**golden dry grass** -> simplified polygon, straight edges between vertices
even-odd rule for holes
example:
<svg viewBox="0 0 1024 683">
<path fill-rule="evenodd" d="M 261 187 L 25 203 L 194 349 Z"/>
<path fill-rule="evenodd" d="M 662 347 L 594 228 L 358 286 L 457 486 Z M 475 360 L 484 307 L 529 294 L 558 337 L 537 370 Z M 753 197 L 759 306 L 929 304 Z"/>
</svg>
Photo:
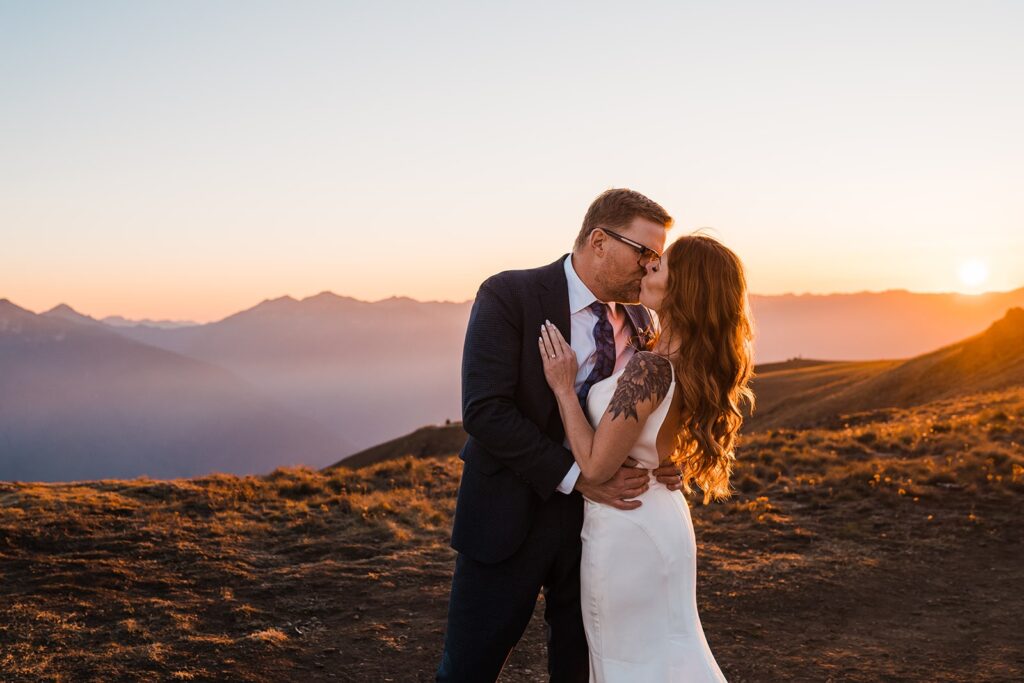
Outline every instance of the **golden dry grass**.
<svg viewBox="0 0 1024 683">
<path fill-rule="evenodd" d="M 440 649 L 453 554 L 446 544 L 461 462 L 451 457 L 387 461 L 361 470 L 288 468 L 260 478 L 217 475 L 188 480 L 111 480 L 57 484 L 1 483 L 0 492 L 0 670 L 5 681 L 158 680 L 276 681 L 302 675 L 308 680 L 431 680 Z M 742 437 L 733 500 L 702 507 L 696 494 L 690 500 L 700 548 L 698 598 L 706 635 L 730 681 L 1021 680 L 1024 664 L 1017 639 L 1024 559 L 1019 530 L 1024 498 L 1024 388 L 896 409 L 846 415 L 830 429 L 766 431 Z M 507 681 L 539 680 L 544 669 L 543 624 L 535 619 L 502 678 Z"/>
</svg>

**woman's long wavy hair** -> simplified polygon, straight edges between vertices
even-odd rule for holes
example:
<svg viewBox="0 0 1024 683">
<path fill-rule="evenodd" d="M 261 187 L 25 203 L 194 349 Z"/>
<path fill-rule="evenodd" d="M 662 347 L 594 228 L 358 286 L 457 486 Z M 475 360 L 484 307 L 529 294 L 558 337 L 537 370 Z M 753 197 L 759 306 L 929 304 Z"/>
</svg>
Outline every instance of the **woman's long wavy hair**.
<svg viewBox="0 0 1024 683">
<path fill-rule="evenodd" d="M 753 326 L 743 265 L 735 253 L 713 238 L 696 233 L 678 238 L 667 250 L 667 287 L 659 313 L 661 327 L 677 377 L 677 387 L 682 393 L 681 419 L 672 459 L 682 470 L 684 491 L 692 492 L 691 482 L 696 483 L 704 493 L 703 503 L 731 497 L 729 479 L 733 469 L 738 430 L 744 418 L 739 405 L 745 398 L 753 412 L 755 397 L 748 384 L 753 374 Z"/>
</svg>

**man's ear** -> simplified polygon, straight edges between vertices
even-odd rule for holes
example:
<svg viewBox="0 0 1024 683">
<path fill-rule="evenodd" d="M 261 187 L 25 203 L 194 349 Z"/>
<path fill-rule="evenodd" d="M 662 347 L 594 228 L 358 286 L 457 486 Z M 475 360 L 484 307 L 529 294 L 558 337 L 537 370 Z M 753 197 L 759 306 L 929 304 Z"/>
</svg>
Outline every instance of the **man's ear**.
<svg viewBox="0 0 1024 683">
<path fill-rule="evenodd" d="M 607 237 L 607 235 L 602 231 L 595 229 L 588 235 L 587 239 L 588 243 L 595 253 L 600 256 L 604 255 Z"/>
</svg>

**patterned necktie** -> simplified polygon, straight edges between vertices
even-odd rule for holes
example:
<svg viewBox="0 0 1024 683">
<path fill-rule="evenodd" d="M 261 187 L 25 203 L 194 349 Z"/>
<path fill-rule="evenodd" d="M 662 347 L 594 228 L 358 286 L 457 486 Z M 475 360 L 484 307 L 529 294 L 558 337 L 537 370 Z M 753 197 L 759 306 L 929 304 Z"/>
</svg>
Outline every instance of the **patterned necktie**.
<svg viewBox="0 0 1024 683">
<path fill-rule="evenodd" d="M 596 346 L 596 362 L 594 367 L 578 390 L 577 394 L 585 413 L 587 397 L 593 385 L 611 375 L 615 364 L 615 345 L 613 329 L 608 317 L 608 308 L 606 304 L 600 301 L 596 301 L 588 307 L 597 317 L 597 321 L 593 329 Z"/>
</svg>

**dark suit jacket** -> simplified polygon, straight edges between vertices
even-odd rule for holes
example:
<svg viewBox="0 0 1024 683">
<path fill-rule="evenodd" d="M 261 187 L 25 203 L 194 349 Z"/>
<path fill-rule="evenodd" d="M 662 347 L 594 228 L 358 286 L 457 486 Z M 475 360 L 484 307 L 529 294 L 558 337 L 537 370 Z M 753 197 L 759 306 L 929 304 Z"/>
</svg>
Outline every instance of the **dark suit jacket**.
<svg viewBox="0 0 1024 683">
<path fill-rule="evenodd" d="M 459 456 L 465 462 L 458 494 L 452 537 L 452 548 L 478 561 L 492 563 L 508 558 L 520 547 L 529 530 L 536 509 L 552 496 L 563 496 L 556 488 L 573 464 L 572 453 L 561 445 L 566 437 L 554 396 L 546 382 L 537 342 L 543 320 L 551 320 L 571 344 L 568 289 L 562 257 L 545 267 L 501 272 L 482 282 L 472 308 L 465 339 L 462 366 L 462 423 L 469 437 Z M 636 333 L 632 345 L 644 349 L 650 339 L 651 315 L 642 305 L 627 305 L 626 309 Z M 582 525 L 582 496 L 572 493 L 580 510 L 575 525 Z"/>
</svg>

